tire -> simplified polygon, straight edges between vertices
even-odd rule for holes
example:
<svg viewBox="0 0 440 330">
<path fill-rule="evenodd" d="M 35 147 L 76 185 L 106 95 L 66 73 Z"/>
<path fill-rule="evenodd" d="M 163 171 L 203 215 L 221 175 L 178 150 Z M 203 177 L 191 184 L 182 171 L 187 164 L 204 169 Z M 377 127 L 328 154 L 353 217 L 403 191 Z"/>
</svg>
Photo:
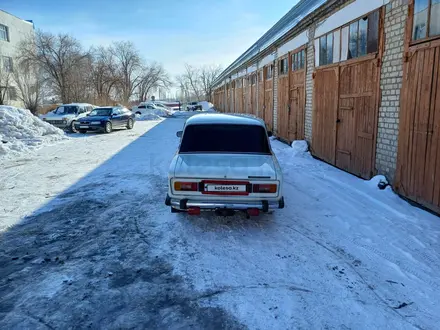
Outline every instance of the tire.
<svg viewBox="0 0 440 330">
<path fill-rule="evenodd" d="M 72 121 L 69 127 L 69 131 L 72 133 L 76 133 L 78 132 L 76 128 L 75 127 L 75 120 L 72 120 Z"/>
<path fill-rule="evenodd" d="M 106 132 L 107 134 L 112 132 L 112 126 L 111 122 L 106 122 L 104 130 L 105 134 Z"/>
<path fill-rule="evenodd" d="M 134 125 L 134 122 L 132 118 L 129 118 L 127 122 L 127 124 L 126 128 L 128 129 L 132 129 Z"/>
<path fill-rule="evenodd" d="M 141 112 L 137 111 L 139 112 L 136 112 L 136 115 L 141 115 Z"/>
<path fill-rule="evenodd" d="M 82 134 L 86 134 L 87 132 L 87 130 L 80 129 L 79 132 Z"/>
</svg>

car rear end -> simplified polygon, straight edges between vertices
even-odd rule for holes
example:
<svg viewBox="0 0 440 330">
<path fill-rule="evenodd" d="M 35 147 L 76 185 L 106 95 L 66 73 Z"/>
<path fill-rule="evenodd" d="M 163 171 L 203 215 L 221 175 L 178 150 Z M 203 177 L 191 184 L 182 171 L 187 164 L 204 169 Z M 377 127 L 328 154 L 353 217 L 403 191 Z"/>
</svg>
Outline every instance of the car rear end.
<svg viewBox="0 0 440 330">
<path fill-rule="evenodd" d="M 229 214 L 236 210 L 245 211 L 250 215 L 257 215 L 262 212 L 284 207 L 284 200 L 282 194 L 282 174 L 278 163 L 270 148 L 266 131 L 263 125 L 219 124 L 206 124 L 201 126 L 194 125 L 186 126 L 179 152 L 175 157 L 170 167 L 169 180 L 169 189 L 166 204 L 177 210 L 186 211 L 191 214 L 198 214 L 202 211 L 215 211 L 221 214 Z"/>
</svg>

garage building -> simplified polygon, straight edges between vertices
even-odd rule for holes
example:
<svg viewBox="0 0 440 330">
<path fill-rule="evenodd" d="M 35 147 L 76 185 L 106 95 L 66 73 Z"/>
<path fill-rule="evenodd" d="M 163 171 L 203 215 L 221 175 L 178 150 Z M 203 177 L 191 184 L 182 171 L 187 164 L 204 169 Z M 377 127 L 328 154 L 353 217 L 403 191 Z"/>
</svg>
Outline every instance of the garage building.
<svg viewBox="0 0 440 330">
<path fill-rule="evenodd" d="M 214 103 L 219 110 L 225 112 L 252 113 L 261 117 L 279 138 L 288 142 L 299 139 L 306 139 L 314 156 L 366 180 L 377 174 L 385 174 L 398 193 L 435 211 L 440 211 L 440 0 L 301 0 L 251 47 L 227 68 L 215 82 Z"/>
</svg>

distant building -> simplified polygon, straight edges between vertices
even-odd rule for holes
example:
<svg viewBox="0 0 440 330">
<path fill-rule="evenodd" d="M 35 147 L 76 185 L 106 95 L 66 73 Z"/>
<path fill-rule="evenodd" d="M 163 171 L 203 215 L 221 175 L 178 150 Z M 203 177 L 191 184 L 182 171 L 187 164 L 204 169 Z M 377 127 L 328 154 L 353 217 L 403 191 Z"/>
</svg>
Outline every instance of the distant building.
<svg viewBox="0 0 440 330">
<path fill-rule="evenodd" d="M 27 21 L 19 18 L 0 9 L 0 93 L 5 96 L 4 103 L 15 106 L 23 106 L 18 97 L 18 91 L 15 85 L 13 77 L 14 69 L 14 59 L 19 43 L 29 35 L 34 33 L 34 26 L 32 21 Z"/>
</svg>

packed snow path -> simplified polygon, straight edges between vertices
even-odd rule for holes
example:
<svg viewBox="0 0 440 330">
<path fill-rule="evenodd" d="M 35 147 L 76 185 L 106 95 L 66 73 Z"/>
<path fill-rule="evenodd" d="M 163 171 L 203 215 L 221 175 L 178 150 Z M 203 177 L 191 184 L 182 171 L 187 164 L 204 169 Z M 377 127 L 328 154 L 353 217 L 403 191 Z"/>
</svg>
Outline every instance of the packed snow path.
<svg viewBox="0 0 440 330">
<path fill-rule="evenodd" d="M 79 135 L 53 146 L 45 147 L 27 156 L 1 162 L 0 203 L 0 311 L 0 329 L 130 328 L 269 329 L 437 329 L 440 322 L 440 218 L 406 204 L 389 190 L 380 191 L 373 182 L 365 182 L 276 141 L 272 142 L 285 173 L 285 209 L 247 220 L 243 215 L 224 218 L 206 214 L 199 217 L 171 213 L 164 203 L 167 186 L 167 168 L 178 144 L 175 132 L 182 128 L 184 117 L 157 122 L 138 122 L 133 131 Z"/>
</svg>

